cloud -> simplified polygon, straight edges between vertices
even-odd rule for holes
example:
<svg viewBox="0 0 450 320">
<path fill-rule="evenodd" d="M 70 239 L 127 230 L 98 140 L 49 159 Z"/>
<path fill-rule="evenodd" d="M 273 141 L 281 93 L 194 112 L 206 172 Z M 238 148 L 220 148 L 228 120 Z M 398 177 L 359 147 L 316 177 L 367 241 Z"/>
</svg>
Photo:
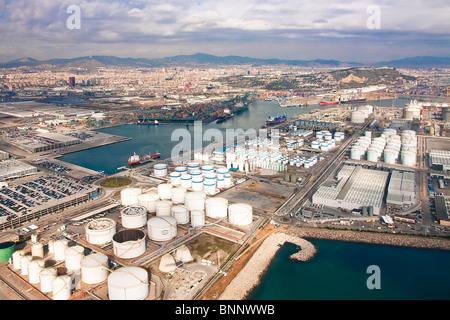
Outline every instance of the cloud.
<svg viewBox="0 0 450 320">
<path fill-rule="evenodd" d="M 438 41 L 448 41 L 450 26 L 450 8 L 447 0 L 435 0 L 431 3 L 423 0 L 405 1 L 373 0 L 316 0 L 312 1 L 284 0 L 142 0 L 41 0 L 37 1 L 17 0 L 0 0 L 0 25 L 2 46 L 0 50 L 0 59 L 20 57 L 23 49 L 22 43 L 28 43 L 50 58 L 58 52 L 64 53 L 68 45 L 74 45 L 79 50 L 97 50 L 125 54 L 132 46 L 135 53 L 152 52 L 166 53 L 171 51 L 177 54 L 180 50 L 198 52 L 198 48 L 210 47 L 210 52 L 228 52 L 233 49 L 238 53 L 246 55 L 243 48 L 274 57 L 284 56 L 287 51 L 295 52 L 306 43 L 322 48 L 329 48 L 329 58 L 335 51 L 331 44 L 336 45 L 339 41 L 363 41 L 367 47 L 378 45 L 383 41 L 397 43 L 398 50 L 406 43 L 415 43 L 420 50 L 437 46 L 449 48 Z M 67 7 L 74 4 L 81 7 L 81 30 L 67 30 L 66 21 L 69 16 L 66 11 Z M 366 22 L 368 18 L 367 7 L 375 4 L 380 8 L 381 30 L 368 30 Z M 347 46 L 348 55 L 352 55 L 352 48 Z M 11 56 L 16 46 L 16 57 Z"/>
</svg>

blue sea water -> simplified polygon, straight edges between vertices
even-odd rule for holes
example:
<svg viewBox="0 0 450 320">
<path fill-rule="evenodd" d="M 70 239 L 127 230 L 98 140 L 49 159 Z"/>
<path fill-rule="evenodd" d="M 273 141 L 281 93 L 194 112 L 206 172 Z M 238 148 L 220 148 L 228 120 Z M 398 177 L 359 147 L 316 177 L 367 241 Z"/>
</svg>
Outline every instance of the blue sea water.
<svg viewBox="0 0 450 320">
<path fill-rule="evenodd" d="M 370 244 L 314 239 L 308 239 L 318 250 L 315 256 L 309 261 L 303 262 L 290 259 L 289 256 L 300 249 L 292 243 L 287 243 L 280 248 L 258 285 L 246 299 L 251 300 L 446 300 L 450 299 L 450 253 L 446 251 Z M 367 279 L 373 275 L 372 271 L 368 272 L 368 268 L 371 264 L 379 267 L 380 283 L 380 289 L 369 289 L 367 285 Z"/>
</svg>

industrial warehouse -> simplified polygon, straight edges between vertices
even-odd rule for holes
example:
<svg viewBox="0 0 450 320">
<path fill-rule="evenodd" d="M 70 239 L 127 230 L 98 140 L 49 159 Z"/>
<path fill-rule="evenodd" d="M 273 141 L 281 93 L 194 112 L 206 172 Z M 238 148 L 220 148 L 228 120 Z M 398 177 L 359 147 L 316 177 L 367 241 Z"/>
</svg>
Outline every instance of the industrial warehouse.
<svg viewBox="0 0 450 320">
<path fill-rule="evenodd" d="M 360 166 L 356 166 L 344 165 L 337 174 L 337 182 L 329 186 L 325 185 L 320 186 L 312 198 L 312 203 L 350 210 L 356 209 L 360 209 L 364 207 L 369 208 L 368 212 L 378 215 L 380 212 L 386 184 L 389 173 L 384 171 L 364 169 Z"/>
</svg>

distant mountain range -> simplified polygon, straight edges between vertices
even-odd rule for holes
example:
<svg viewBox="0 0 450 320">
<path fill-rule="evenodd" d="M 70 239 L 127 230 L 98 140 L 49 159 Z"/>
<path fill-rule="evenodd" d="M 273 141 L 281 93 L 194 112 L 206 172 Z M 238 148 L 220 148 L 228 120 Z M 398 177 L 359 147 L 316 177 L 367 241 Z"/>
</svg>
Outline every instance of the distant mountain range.
<svg viewBox="0 0 450 320">
<path fill-rule="evenodd" d="M 227 56 L 223 57 L 201 53 L 191 55 L 180 55 L 169 57 L 156 59 L 136 58 L 121 58 L 113 56 L 89 56 L 66 59 L 37 60 L 29 57 L 14 60 L 4 63 L 0 63 L 0 68 L 9 68 L 27 66 L 32 67 L 37 66 L 50 65 L 64 67 L 76 67 L 93 68 L 105 66 L 154 67 L 177 66 L 227 65 L 278 65 L 283 64 L 287 65 L 313 67 L 347 67 L 370 66 L 389 66 L 397 68 L 450 67 L 450 57 L 428 57 L 430 56 L 408 58 L 397 60 L 380 62 L 373 64 L 365 64 L 354 62 L 343 62 L 336 60 L 326 60 L 322 59 L 308 60 L 265 59 L 254 58 L 238 56 Z"/>
</svg>

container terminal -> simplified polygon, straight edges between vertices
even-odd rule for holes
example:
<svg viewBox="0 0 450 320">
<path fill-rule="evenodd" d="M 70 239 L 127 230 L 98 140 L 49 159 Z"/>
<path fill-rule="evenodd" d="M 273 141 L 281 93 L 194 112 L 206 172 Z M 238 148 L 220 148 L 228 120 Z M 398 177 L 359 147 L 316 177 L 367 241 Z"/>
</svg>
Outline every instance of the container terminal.
<svg viewBox="0 0 450 320">
<path fill-rule="evenodd" d="M 60 161 L 51 151 L 70 152 L 71 148 L 82 148 L 88 136 L 66 138 L 47 134 L 4 138 L 2 146 L 5 150 L 0 170 L 4 181 L 0 190 L 1 265 L 0 270 L 0 284 L 7 299 L 66 300 L 182 300 L 199 299 L 217 279 L 226 275 L 235 258 L 246 250 L 260 231 L 266 228 L 276 229 L 281 225 L 290 225 L 426 235 L 445 235 L 450 222 L 448 215 L 449 193 L 447 187 L 450 143 L 448 139 L 436 134 L 436 126 L 429 113 L 414 100 L 403 109 L 367 106 L 320 109 L 269 127 L 267 136 L 251 137 L 226 143 L 208 154 L 206 148 L 189 152 L 190 160 L 186 163 L 175 163 L 168 159 L 154 159 L 137 167 L 127 168 L 111 177 Z M 10 158 L 11 146 L 20 146 L 18 157 Z M 108 143 L 105 135 L 90 143 Z M 446 117 L 447 108 L 441 112 Z"/>
</svg>

